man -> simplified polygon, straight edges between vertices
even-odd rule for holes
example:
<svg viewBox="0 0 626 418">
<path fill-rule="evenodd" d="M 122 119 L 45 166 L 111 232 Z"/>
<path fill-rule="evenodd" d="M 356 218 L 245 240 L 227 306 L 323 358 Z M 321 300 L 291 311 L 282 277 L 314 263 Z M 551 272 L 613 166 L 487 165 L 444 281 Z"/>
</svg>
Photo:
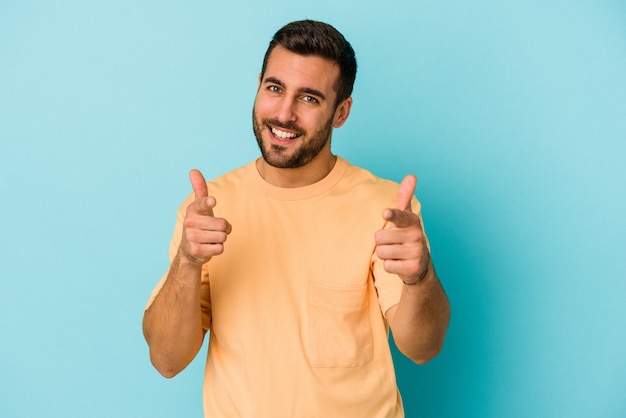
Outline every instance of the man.
<svg viewBox="0 0 626 418">
<path fill-rule="evenodd" d="M 388 324 L 400 351 L 419 364 L 436 356 L 443 344 L 449 318 L 449 304 L 433 267 L 414 192 L 417 178 L 408 175 L 399 186 L 354 166 L 331 152 L 332 130 L 343 125 L 350 114 L 356 62 L 352 48 L 340 33 L 327 24 L 311 21 L 290 22 L 276 33 L 265 55 L 253 111 L 253 129 L 263 157 L 207 184 L 199 170 L 190 171 L 193 193 L 182 203 L 170 248 L 171 266 L 148 302 L 143 323 L 153 365 L 167 378 L 183 370 L 197 354 L 208 330 L 210 337 L 203 396 L 205 417 L 402 417 L 403 411 L 388 344 Z"/>
</svg>

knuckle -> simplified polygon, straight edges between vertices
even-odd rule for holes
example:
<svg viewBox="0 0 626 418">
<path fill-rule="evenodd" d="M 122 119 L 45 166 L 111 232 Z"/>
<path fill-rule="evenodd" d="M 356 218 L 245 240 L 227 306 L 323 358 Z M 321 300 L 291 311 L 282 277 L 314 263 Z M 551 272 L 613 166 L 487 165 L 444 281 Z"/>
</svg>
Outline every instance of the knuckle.
<svg viewBox="0 0 626 418">
<path fill-rule="evenodd" d="M 194 242 L 189 242 L 188 249 L 188 253 L 193 256 L 196 257 L 200 255 L 200 249 L 198 244 Z"/>
<path fill-rule="evenodd" d="M 224 251 L 224 245 L 222 244 L 215 244 L 212 251 L 213 255 L 221 255 Z"/>
<path fill-rule="evenodd" d="M 187 216 L 192 216 L 198 213 L 199 207 L 199 203 L 198 201 L 194 201 L 187 206 L 185 212 Z"/>
<path fill-rule="evenodd" d="M 197 241 L 197 234 L 195 230 L 193 229 L 186 229 L 185 232 L 185 238 L 187 242 L 192 243 L 196 241 Z"/>
<path fill-rule="evenodd" d="M 411 272 L 412 274 L 417 273 L 420 269 L 420 264 L 418 260 L 411 260 L 411 261 L 407 263 L 407 270 Z"/>
<path fill-rule="evenodd" d="M 221 218 L 217 218 L 216 221 L 216 229 L 220 231 L 226 231 L 228 227 L 228 223 L 225 219 Z"/>
<path fill-rule="evenodd" d="M 226 241 L 226 233 L 222 231 L 214 231 L 211 235 L 211 242 L 215 243 L 216 244 L 220 244 Z"/>
<path fill-rule="evenodd" d="M 407 236 L 410 241 L 413 242 L 419 242 L 423 240 L 423 234 L 421 230 L 417 228 L 413 228 L 407 232 Z"/>
<path fill-rule="evenodd" d="M 408 258 L 411 260 L 416 260 L 416 262 L 420 258 L 422 253 L 420 247 L 416 246 L 413 247 L 408 250 Z"/>
</svg>

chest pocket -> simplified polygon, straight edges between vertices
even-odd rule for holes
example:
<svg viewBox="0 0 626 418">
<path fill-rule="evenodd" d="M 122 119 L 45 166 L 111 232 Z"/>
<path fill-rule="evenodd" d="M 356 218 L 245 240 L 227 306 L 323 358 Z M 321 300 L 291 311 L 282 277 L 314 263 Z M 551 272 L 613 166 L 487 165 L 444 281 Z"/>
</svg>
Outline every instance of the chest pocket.
<svg viewBox="0 0 626 418">
<path fill-rule="evenodd" d="M 372 360 L 373 350 L 372 333 L 369 312 L 367 286 L 355 288 L 339 288 L 310 284 L 309 315 L 309 332 L 308 355 L 313 367 L 323 368 L 340 367 L 353 367 L 365 364 Z"/>
</svg>

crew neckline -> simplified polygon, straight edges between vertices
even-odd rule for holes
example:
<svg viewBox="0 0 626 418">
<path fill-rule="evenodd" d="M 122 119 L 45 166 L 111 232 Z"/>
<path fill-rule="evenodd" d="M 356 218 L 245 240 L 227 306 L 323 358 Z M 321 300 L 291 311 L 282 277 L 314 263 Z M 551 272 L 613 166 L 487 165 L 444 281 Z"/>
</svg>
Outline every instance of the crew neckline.
<svg viewBox="0 0 626 418">
<path fill-rule="evenodd" d="M 341 179 L 345 172 L 348 165 L 348 161 L 338 156 L 331 171 L 322 179 L 312 184 L 302 187 L 288 188 L 280 187 L 270 184 L 262 178 L 256 166 L 256 160 L 251 162 L 247 167 L 248 174 L 251 181 L 261 189 L 263 193 L 272 198 L 279 200 L 286 200 L 290 201 L 306 199 L 319 195 L 331 189 Z"/>
</svg>

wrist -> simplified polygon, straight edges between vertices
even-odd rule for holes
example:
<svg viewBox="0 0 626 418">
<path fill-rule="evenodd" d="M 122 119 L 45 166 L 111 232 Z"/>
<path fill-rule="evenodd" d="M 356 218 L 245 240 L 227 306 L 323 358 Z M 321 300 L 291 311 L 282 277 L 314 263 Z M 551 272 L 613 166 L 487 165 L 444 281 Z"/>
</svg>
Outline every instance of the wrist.
<svg viewBox="0 0 626 418">
<path fill-rule="evenodd" d="M 182 267 L 193 268 L 202 268 L 202 265 L 209 261 L 210 257 L 207 259 L 201 259 L 191 254 L 187 251 L 181 246 L 177 254 L 177 259 L 178 264 Z"/>
<path fill-rule="evenodd" d="M 423 273 L 415 280 L 409 280 L 401 279 L 404 285 L 409 286 L 413 286 L 424 281 L 430 271 L 430 263 L 429 263 Z"/>
</svg>

